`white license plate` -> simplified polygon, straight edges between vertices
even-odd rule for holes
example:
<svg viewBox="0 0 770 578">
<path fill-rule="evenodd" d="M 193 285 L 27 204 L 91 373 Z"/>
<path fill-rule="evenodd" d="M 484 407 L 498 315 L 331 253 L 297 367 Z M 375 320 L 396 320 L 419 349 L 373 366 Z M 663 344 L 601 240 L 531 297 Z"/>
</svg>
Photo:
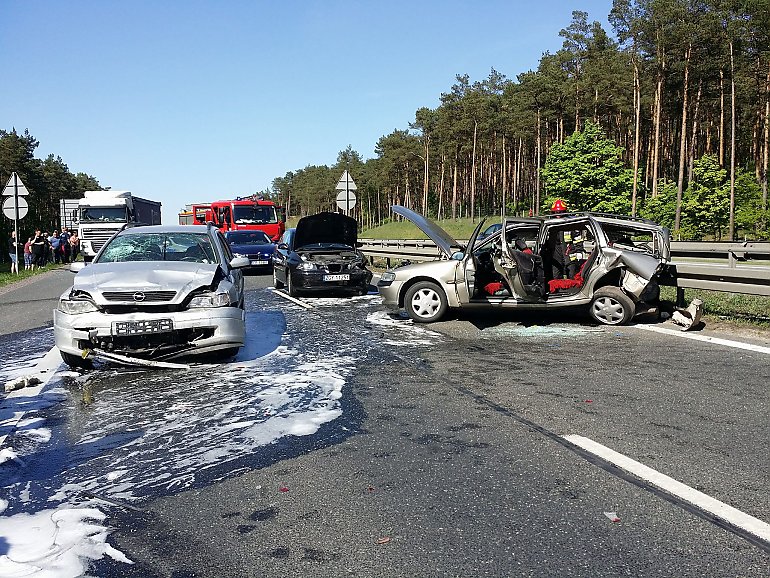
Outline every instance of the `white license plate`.
<svg viewBox="0 0 770 578">
<path fill-rule="evenodd" d="M 270 261 L 262 260 L 252 260 L 250 261 L 251 265 L 267 265 L 269 262 Z"/>
<path fill-rule="evenodd" d="M 329 274 L 323 276 L 323 281 L 350 281 L 350 274 Z"/>
<path fill-rule="evenodd" d="M 174 330 L 172 319 L 158 319 L 154 320 L 133 321 L 121 322 L 114 322 L 112 325 L 112 334 L 116 336 L 124 336 L 150 334 L 170 332 Z"/>
</svg>

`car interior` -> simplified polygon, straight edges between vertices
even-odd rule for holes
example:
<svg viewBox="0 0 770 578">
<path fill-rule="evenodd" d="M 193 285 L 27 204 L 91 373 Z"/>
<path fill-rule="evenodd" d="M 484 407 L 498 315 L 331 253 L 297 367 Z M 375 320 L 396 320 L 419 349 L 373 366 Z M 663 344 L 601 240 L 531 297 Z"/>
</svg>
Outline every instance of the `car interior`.
<svg viewBox="0 0 770 578">
<path fill-rule="evenodd" d="M 537 226 L 508 227 L 504 247 L 500 235 L 495 235 L 488 241 L 484 240 L 474 253 L 476 267 L 475 294 L 472 298 L 486 300 L 492 297 L 514 297 L 527 301 L 545 301 L 552 295 L 566 296 L 577 293 L 583 285 L 585 272 L 589 270 L 596 257 L 594 238 L 587 223 L 570 223 L 563 225 L 550 225 L 543 247 L 537 246 L 541 228 Z"/>
</svg>

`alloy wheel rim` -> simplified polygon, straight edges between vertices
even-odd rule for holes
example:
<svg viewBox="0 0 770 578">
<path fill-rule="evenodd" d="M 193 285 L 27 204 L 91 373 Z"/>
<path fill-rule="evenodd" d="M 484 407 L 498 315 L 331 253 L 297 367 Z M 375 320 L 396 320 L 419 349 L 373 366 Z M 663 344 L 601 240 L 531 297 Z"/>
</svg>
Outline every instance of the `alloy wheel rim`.
<svg viewBox="0 0 770 578">
<path fill-rule="evenodd" d="M 440 299 L 436 292 L 430 289 L 421 289 L 412 297 L 412 310 L 420 317 L 431 317 L 438 311 L 441 305 Z"/>
<path fill-rule="evenodd" d="M 593 309 L 595 316 L 607 324 L 614 325 L 620 323 L 624 316 L 624 309 L 622 304 L 618 301 L 609 297 L 603 297 L 594 301 Z"/>
</svg>

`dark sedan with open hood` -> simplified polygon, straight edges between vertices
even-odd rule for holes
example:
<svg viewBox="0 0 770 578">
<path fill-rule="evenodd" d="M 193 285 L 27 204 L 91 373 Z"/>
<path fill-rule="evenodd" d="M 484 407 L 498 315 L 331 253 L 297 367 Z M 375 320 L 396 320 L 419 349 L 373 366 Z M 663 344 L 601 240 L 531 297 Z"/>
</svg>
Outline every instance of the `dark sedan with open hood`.
<svg viewBox="0 0 770 578">
<path fill-rule="evenodd" d="M 366 257 L 357 248 L 357 224 L 355 219 L 338 213 L 325 212 L 302 218 L 294 229 L 287 230 L 276 247 L 273 257 L 274 271 L 274 284 L 276 288 L 286 287 L 289 294 L 293 296 L 299 291 L 347 291 L 362 295 L 367 293 L 372 274 L 368 269 Z"/>
</svg>

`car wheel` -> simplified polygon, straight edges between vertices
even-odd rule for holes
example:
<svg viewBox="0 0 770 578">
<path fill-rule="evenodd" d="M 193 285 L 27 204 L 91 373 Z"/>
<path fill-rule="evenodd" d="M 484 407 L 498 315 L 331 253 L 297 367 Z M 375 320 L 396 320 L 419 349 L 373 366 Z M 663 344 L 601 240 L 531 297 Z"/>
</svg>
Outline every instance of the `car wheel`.
<svg viewBox="0 0 770 578">
<path fill-rule="evenodd" d="M 409 288 L 405 296 L 405 308 L 407 313 L 415 322 L 426 323 L 437 321 L 444 315 L 448 307 L 446 297 L 444 291 L 435 283 L 423 281 L 415 284 Z"/>
<path fill-rule="evenodd" d="M 628 323 L 633 317 L 635 310 L 635 305 L 631 298 L 626 295 L 622 290 L 616 287 L 603 287 L 596 291 L 589 308 L 590 315 L 596 320 L 603 324 L 612 325 L 623 325 Z"/>
<path fill-rule="evenodd" d="M 278 280 L 277 273 L 276 274 L 276 269 L 274 266 L 273 271 L 273 280 L 274 286 L 276 289 L 280 289 L 284 287 L 284 283 Z"/>
<path fill-rule="evenodd" d="M 63 360 L 66 364 L 72 368 L 82 368 L 89 369 L 93 367 L 92 363 L 90 359 L 85 359 L 79 355 L 75 355 L 60 351 L 61 356 Z"/>
</svg>

